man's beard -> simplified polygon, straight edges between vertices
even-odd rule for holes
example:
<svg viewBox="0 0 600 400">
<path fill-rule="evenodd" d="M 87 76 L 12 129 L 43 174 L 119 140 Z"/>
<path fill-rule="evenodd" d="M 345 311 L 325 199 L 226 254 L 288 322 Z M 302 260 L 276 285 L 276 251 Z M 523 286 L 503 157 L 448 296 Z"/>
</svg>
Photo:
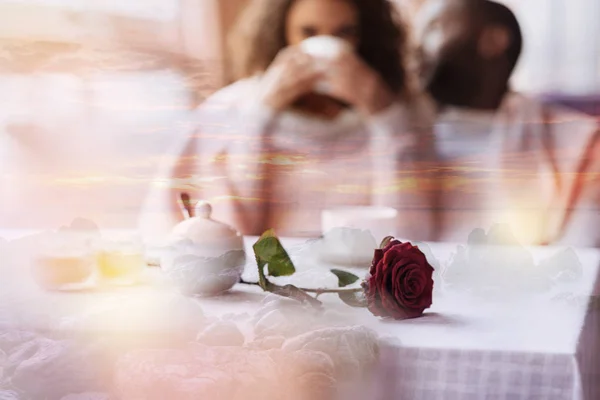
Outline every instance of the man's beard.
<svg viewBox="0 0 600 400">
<path fill-rule="evenodd" d="M 459 52 L 458 49 L 451 54 L 445 54 L 439 62 L 433 66 L 423 78 L 423 84 L 424 90 L 430 94 L 440 105 L 446 105 L 464 107 L 471 106 L 475 101 L 480 89 L 482 76 L 481 75 L 480 61 L 475 52 L 470 49 L 462 48 Z"/>
</svg>

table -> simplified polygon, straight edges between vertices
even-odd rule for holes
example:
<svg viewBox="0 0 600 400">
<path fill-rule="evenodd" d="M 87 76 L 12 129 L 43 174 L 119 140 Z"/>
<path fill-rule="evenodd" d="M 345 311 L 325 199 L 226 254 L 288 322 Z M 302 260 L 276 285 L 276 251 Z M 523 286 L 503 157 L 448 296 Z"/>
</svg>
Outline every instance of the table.
<svg viewBox="0 0 600 400">
<path fill-rule="evenodd" d="M 358 310 L 362 323 L 383 335 L 398 339 L 399 343 L 389 343 L 384 346 L 379 367 L 372 382 L 373 388 L 368 391 L 370 398 L 383 400 L 393 398 L 433 400 L 462 399 L 600 399 L 600 303 L 595 298 L 600 292 L 599 268 L 600 264 L 600 251 L 591 249 L 580 249 L 575 251 L 583 267 L 583 274 L 579 283 L 558 289 L 552 294 L 516 295 L 512 298 L 491 300 L 447 291 L 434 291 L 434 303 L 423 318 L 398 323 L 375 320 L 364 310 Z M 436 243 L 431 245 L 431 252 L 441 263 L 446 265 L 457 245 Z M 534 259 L 540 260 L 556 252 L 557 248 L 530 248 Z"/>
<path fill-rule="evenodd" d="M 369 386 L 361 385 L 361 392 L 353 387 L 353 398 L 388 399 L 529 399 L 576 400 L 600 398 L 600 320 L 597 304 L 589 299 L 600 293 L 598 274 L 600 263 L 600 250 L 578 249 L 576 253 L 582 266 L 583 275 L 577 282 L 547 293 L 514 294 L 504 299 L 487 299 L 483 296 L 450 291 L 437 283 L 433 307 L 421 319 L 399 322 L 381 321 L 362 309 L 349 309 L 333 296 L 322 296 L 327 308 L 343 314 L 348 324 L 362 325 L 374 330 L 383 338 L 379 362 L 370 376 Z M 45 331 L 70 329 L 68 316 L 85 309 L 98 308 L 110 304 L 114 306 L 134 297 L 140 299 L 141 309 L 152 311 L 139 316 L 139 323 L 149 329 L 166 330 L 162 333 L 168 336 L 176 332 L 195 335 L 202 322 L 177 317 L 161 306 L 174 299 L 173 293 L 159 285 L 108 291 L 95 291 L 65 294 L 45 293 L 30 287 L 23 301 L 14 302 L 16 283 L 0 294 L 0 325 Z M 238 285 L 229 295 L 199 301 L 204 317 L 215 318 L 227 315 L 234 319 L 257 311 L 265 295 L 258 288 Z M 305 286 L 336 285 L 335 277 L 325 267 L 307 258 L 310 247 L 300 240 L 286 239 L 284 243 L 297 265 L 297 274 L 288 278 L 279 278 L 279 283 L 292 282 Z M 432 243 L 429 250 L 444 267 L 457 245 Z M 83 327 L 86 331 L 120 329 L 129 322 L 118 318 L 113 326 L 106 320 Z M 531 251 L 536 259 L 544 258 L 558 249 L 534 247 Z M 249 280 L 257 276 L 251 262 L 244 276 Z M 159 283 L 159 270 L 150 270 L 149 277 Z M 256 238 L 246 238 L 248 252 Z M 349 268 L 353 272 L 365 275 L 366 269 Z"/>
</svg>

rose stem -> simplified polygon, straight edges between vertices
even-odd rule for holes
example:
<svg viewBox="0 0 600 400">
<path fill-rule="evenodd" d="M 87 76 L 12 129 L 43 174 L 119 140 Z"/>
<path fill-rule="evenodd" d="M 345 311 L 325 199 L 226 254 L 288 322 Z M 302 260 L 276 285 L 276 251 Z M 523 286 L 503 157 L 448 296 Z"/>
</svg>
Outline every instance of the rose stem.
<svg viewBox="0 0 600 400">
<path fill-rule="evenodd" d="M 331 293 L 335 294 L 342 293 L 356 293 L 361 292 L 365 289 L 358 287 L 360 288 L 355 288 L 347 289 L 343 288 L 333 289 L 316 289 L 298 288 L 303 291 L 309 293 L 315 293 L 318 295 Z M 260 286 L 258 282 L 248 282 L 241 279 L 239 283 L 249 285 Z"/>
</svg>

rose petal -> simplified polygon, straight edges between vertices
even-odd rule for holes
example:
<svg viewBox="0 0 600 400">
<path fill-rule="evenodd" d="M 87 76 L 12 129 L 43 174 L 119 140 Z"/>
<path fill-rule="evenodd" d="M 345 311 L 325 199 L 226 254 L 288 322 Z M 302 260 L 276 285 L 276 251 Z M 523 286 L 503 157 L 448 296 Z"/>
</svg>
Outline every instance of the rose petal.
<svg viewBox="0 0 600 400">
<path fill-rule="evenodd" d="M 385 252 L 381 249 L 377 249 L 374 251 L 374 255 L 370 270 L 371 275 L 375 274 L 375 272 L 377 268 L 377 264 L 382 260 L 384 253 Z"/>
<path fill-rule="evenodd" d="M 392 248 L 396 246 L 404 244 L 401 241 L 397 240 L 392 240 L 394 241 L 389 242 L 387 246 L 384 247 L 383 251 L 384 253 L 388 251 Z M 410 244 L 409 242 L 408 244 Z"/>
</svg>

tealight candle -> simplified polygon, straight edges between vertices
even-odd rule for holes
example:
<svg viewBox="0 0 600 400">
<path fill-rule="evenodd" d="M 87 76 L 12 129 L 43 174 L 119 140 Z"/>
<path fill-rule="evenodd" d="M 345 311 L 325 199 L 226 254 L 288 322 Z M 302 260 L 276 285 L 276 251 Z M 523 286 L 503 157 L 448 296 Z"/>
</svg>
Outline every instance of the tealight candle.
<svg viewBox="0 0 600 400">
<path fill-rule="evenodd" d="M 94 261 L 91 247 L 88 242 L 79 235 L 74 234 L 54 233 L 44 240 L 34 260 L 32 268 L 33 279 L 43 288 L 49 290 L 71 290 L 83 288 L 90 280 L 94 272 Z"/>
<path fill-rule="evenodd" d="M 145 267 L 145 260 L 142 247 L 141 242 L 138 238 L 129 236 L 129 237 L 114 238 L 109 240 L 104 240 L 97 254 L 97 265 L 99 274 L 102 279 L 117 284 L 134 284 L 138 282 Z"/>
</svg>

